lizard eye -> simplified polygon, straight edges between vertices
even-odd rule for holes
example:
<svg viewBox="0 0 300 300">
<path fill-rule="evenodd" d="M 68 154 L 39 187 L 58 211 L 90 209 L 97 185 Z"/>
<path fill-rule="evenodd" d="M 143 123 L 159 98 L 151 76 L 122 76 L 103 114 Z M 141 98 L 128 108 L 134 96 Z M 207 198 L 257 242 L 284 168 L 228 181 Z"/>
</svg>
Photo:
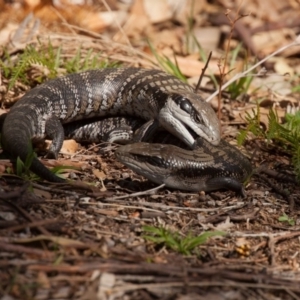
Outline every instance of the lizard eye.
<svg viewBox="0 0 300 300">
<path fill-rule="evenodd" d="M 192 106 L 191 104 L 188 100 L 184 99 L 180 102 L 180 107 L 181 109 L 189 114 L 191 114 L 192 110 Z"/>
</svg>

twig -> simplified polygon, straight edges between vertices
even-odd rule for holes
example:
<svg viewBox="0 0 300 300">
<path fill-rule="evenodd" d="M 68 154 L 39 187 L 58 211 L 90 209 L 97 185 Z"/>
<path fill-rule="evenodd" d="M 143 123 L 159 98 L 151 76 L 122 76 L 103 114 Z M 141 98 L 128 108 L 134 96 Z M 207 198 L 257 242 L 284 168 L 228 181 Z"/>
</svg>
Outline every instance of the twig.
<svg viewBox="0 0 300 300">
<path fill-rule="evenodd" d="M 34 228 L 40 226 L 44 226 L 61 223 L 64 221 L 59 221 L 55 219 L 49 219 L 47 220 L 42 220 L 28 223 L 20 224 L 22 225 L 17 225 L 9 227 L 2 228 L 1 227 L 0 232 L 7 231 L 11 231 L 11 232 L 15 231 L 19 231 L 26 228 L 26 229 L 30 228 Z"/>
<path fill-rule="evenodd" d="M 227 64 L 229 52 L 230 50 L 230 45 L 232 38 L 234 29 L 236 22 L 243 16 L 238 16 L 239 14 L 240 8 L 241 10 L 242 0 L 239 6 L 236 13 L 236 17 L 232 21 L 229 15 L 230 11 L 228 10 L 225 14 L 230 23 L 230 32 L 229 36 L 228 41 L 225 52 L 225 56 L 223 66 L 223 68 L 221 68 L 221 64 L 220 62 L 218 66 L 220 71 L 220 87 L 224 86 L 223 85 L 226 74 L 225 69 Z M 222 89 L 219 89 L 218 96 L 218 115 L 219 121 L 221 118 L 221 105 L 222 93 Z"/>
<path fill-rule="evenodd" d="M 194 91 L 195 93 L 197 92 L 199 88 L 203 78 L 206 70 L 208 67 L 209 62 L 210 62 L 212 54 L 212 51 L 210 51 L 210 52 L 205 65 L 204 68 L 203 68 L 200 76 Z"/>
<path fill-rule="evenodd" d="M 228 206 L 227 206 L 223 208 L 217 207 L 219 208 L 197 208 L 189 207 L 177 206 L 173 206 L 165 205 L 161 203 L 154 203 L 145 201 L 141 202 L 135 203 L 142 206 L 159 207 L 162 211 L 163 209 L 168 210 L 180 210 L 184 211 L 201 212 L 214 212 L 222 210 L 226 211 L 229 210 L 235 209 L 239 209 L 244 207 L 244 205 Z M 109 200 L 112 201 L 116 201 L 118 202 L 120 200 Z M 130 202 L 130 204 L 133 204 L 133 202 Z M 125 205 L 125 203 L 122 204 Z"/>
<path fill-rule="evenodd" d="M 243 214 L 241 215 L 239 214 L 234 216 L 226 214 L 225 216 L 225 212 L 211 216 L 206 218 L 207 219 L 200 221 L 203 223 L 212 223 L 212 224 L 220 222 L 225 221 L 227 217 L 229 217 L 231 221 L 246 221 L 254 219 L 260 210 L 261 209 L 254 209 L 253 211 L 247 214 Z M 227 211 L 226 211 L 227 214 L 229 212 Z"/>
<path fill-rule="evenodd" d="M 5 202 L 11 206 L 20 214 L 24 217 L 24 218 L 32 223 L 36 222 L 35 221 L 29 213 L 25 210 L 19 206 L 14 203 L 10 201 L 4 200 Z M 41 226 L 39 225 L 40 226 L 36 226 L 37 230 L 41 233 L 47 236 L 51 236 L 51 233 L 47 230 Z"/>
<path fill-rule="evenodd" d="M 120 24 L 117 20 L 117 18 L 114 18 L 114 20 L 118 28 L 122 34 L 126 41 L 126 42 L 130 48 L 131 47 L 133 50 L 134 48 L 131 43 L 123 28 L 122 28 Z M 102 0 L 102 2 L 106 9 L 111 13 L 113 13 L 112 9 L 111 9 L 106 0 Z"/>
<path fill-rule="evenodd" d="M 76 199 L 79 197 L 80 197 L 81 194 L 75 191 L 71 191 L 66 189 L 62 189 L 66 186 L 72 186 L 72 187 L 81 189 L 87 191 L 91 191 L 92 189 L 92 187 L 88 185 L 83 182 L 70 182 L 72 181 L 60 184 L 58 184 L 56 183 L 49 187 L 36 183 L 33 182 L 31 183 L 33 187 L 43 190 L 60 194 L 72 196 Z M 55 188 L 56 185 L 60 187 L 61 188 Z"/>
<path fill-rule="evenodd" d="M 276 238 L 276 242 L 282 239 L 292 238 L 293 237 L 300 236 L 300 231 L 296 231 L 298 232 L 281 232 L 272 234 L 264 232 L 250 234 L 246 233 L 238 232 L 228 234 L 232 237 L 254 237 L 252 238 L 261 237 L 265 237 L 269 238 L 271 235 L 275 240 Z"/>
<path fill-rule="evenodd" d="M 63 16 L 54 6 L 50 6 L 50 8 L 58 17 L 68 28 L 72 34 L 76 35 L 77 34 L 75 30 L 70 26 L 69 25 L 69 24 L 65 18 Z"/>
<path fill-rule="evenodd" d="M 293 199 L 285 189 L 280 188 L 278 184 L 273 184 L 271 180 L 266 176 L 260 173 L 255 174 L 257 175 L 267 183 L 275 192 L 279 194 L 288 201 L 289 205 L 290 212 L 291 211 L 295 210 L 294 209 L 295 204 Z"/>
<path fill-rule="evenodd" d="M 300 236 L 300 231 L 296 231 L 298 232 L 294 232 L 288 233 L 284 235 L 275 237 L 273 233 L 272 236 L 270 233 L 269 238 L 269 240 L 268 245 L 270 250 L 271 256 L 271 263 L 270 261 L 271 266 L 275 266 L 276 262 L 275 251 L 275 244 L 282 240 L 290 239 L 296 237 Z"/>
<path fill-rule="evenodd" d="M 38 19 L 34 19 L 32 13 L 29 13 L 25 19 L 22 22 L 15 33 L 11 40 L 12 44 L 18 48 L 21 44 L 25 44 L 24 45 L 29 42 L 30 42 L 33 37 L 37 32 L 39 28 L 40 24 L 40 20 Z M 34 20 L 34 23 L 32 27 L 30 28 L 29 29 L 29 33 L 28 33 L 26 38 L 23 42 L 21 41 L 25 34 L 24 34 L 26 29 L 32 20 Z"/>
<path fill-rule="evenodd" d="M 159 186 L 152 189 L 147 190 L 142 192 L 133 193 L 128 195 L 126 195 L 115 197 L 106 198 L 105 200 L 108 201 L 113 201 L 121 199 L 131 198 L 132 197 L 136 197 L 144 195 L 150 195 L 157 191 L 165 186 L 165 184 L 163 184 Z M 98 197 L 97 200 L 99 199 Z M 102 197 L 101 198 L 102 200 Z"/>
<path fill-rule="evenodd" d="M 43 257 L 52 258 L 55 254 L 43 249 L 43 250 L 38 249 L 31 247 L 18 245 L 7 243 L 0 242 L 0 247 L 2 254 L 5 250 L 6 251 L 10 253 L 13 252 L 18 252 L 22 254 L 27 254 L 31 256 L 34 255 L 41 257 Z"/>
<path fill-rule="evenodd" d="M 22 187 L 15 191 L 7 192 L 0 192 L 0 200 L 8 200 L 14 198 L 18 198 L 28 190 L 29 184 L 27 183 L 22 186 Z"/>
<path fill-rule="evenodd" d="M 293 46 L 299 46 L 300 44 L 300 34 L 293 42 L 280 48 L 269 55 L 251 67 L 247 70 L 241 73 L 238 73 L 234 76 L 226 83 L 223 85 L 216 91 L 207 98 L 206 101 L 207 102 L 211 101 L 215 96 L 219 94 L 220 91 L 222 91 L 227 88 L 230 84 L 243 77 L 244 77 L 253 70 L 262 64 L 270 58 L 271 58 L 285 50 Z"/>
</svg>

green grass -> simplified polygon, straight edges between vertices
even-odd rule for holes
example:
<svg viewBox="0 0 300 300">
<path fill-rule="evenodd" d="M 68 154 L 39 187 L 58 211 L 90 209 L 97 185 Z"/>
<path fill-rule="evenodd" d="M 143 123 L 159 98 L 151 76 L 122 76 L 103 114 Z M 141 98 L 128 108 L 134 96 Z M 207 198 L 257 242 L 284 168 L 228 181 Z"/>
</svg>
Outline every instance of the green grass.
<svg viewBox="0 0 300 300">
<path fill-rule="evenodd" d="M 247 92 L 253 79 L 252 73 L 248 75 L 240 78 L 232 83 L 227 87 L 226 91 L 229 92 L 231 99 L 236 99 L 239 95 L 248 93 Z M 230 72 L 235 69 L 235 67 L 238 57 L 241 53 L 242 50 L 243 52 L 242 43 L 240 43 L 235 49 L 230 52 L 230 61 L 229 68 Z M 249 67 L 245 61 L 244 65 L 244 69 L 248 69 Z"/>
<path fill-rule="evenodd" d="M 187 79 L 183 74 L 180 69 L 176 60 L 175 54 L 174 57 L 175 63 L 172 62 L 167 56 L 159 55 L 158 53 L 151 43 L 151 42 L 148 41 L 149 46 L 152 53 L 155 57 L 160 67 L 168 73 L 173 75 L 181 80 L 186 83 L 187 81 Z"/>
<path fill-rule="evenodd" d="M 28 150 L 29 148 L 29 152 L 25 160 L 26 161 L 22 161 L 20 157 L 17 157 L 15 165 L 15 175 L 26 180 L 37 180 L 41 178 L 29 170 L 34 158 L 38 158 L 37 157 L 36 153 L 35 153 L 31 143 L 29 143 Z M 60 174 L 61 174 L 67 170 L 78 170 L 78 168 L 73 166 L 57 166 L 50 169 L 51 172 L 61 178 Z M 6 173 L 9 174 L 13 174 L 13 170 L 9 167 L 7 168 L 6 169 Z M 1 140 L 1 135 L 0 137 L 0 142 Z"/>
<path fill-rule="evenodd" d="M 284 123 L 280 124 L 278 116 L 274 110 L 270 109 L 268 117 L 268 129 L 264 130 L 260 125 L 260 113 L 259 104 L 257 104 L 257 112 L 253 111 L 253 117 L 248 112 L 246 115 L 246 121 L 248 125 L 245 130 L 241 130 L 237 138 L 239 144 L 242 144 L 251 132 L 255 136 L 268 141 L 269 142 L 273 142 L 284 151 L 289 154 L 290 154 L 292 158 L 292 162 L 296 176 L 300 181 L 300 110 L 294 115 L 290 114 L 286 114 Z"/>
<path fill-rule="evenodd" d="M 295 224 L 295 220 L 289 217 L 284 213 L 283 214 L 283 215 L 278 218 L 278 221 L 283 222 L 287 222 L 289 226 L 294 226 Z"/>
<path fill-rule="evenodd" d="M 52 43 L 49 40 L 48 44 L 41 44 L 40 42 L 36 45 L 29 45 L 17 56 L 11 57 L 7 49 L 3 49 L 3 58 L 0 62 L 0 69 L 3 77 L 9 79 L 8 90 L 15 86 L 17 82 L 20 82 L 27 85 L 33 86 L 46 80 L 55 78 L 61 75 L 92 69 L 98 69 L 110 67 L 115 67 L 121 64 L 117 62 L 110 62 L 109 60 L 101 58 L 101 53 L 95 51 L 91 49 L 87 51 L 82 50 L 80 46 L 74 56 L 67 58 L 61 47 L 53 47 Z M 37 179 L 37 176 L 30 172 L 30 168 L 32 161 L 36 156 L 30 142 L 29 154 L 24 162 L 19 158 L 17 158 L 15 171 L 16 175 L 26 179 Z M 76 169 L 72 167 L 60 166 L 52 169 L 51 171 L 57 175 L 66 169 Z M 7 173 L 11 173 L 11 169 L 7 169 Z"/>
<path fill-rule="evenodd" d="M 166 246 L 166 247 L 184 255 L 191 255 L 194 250 L 200 245 L 204 244 L 210 237 L 215 236 L 222 236 L 226 234 L 226 233 L 219 231 L 209 231 L 204 233 L 199 236 L 193 236 L 192 234 L 188 234 L 186 237 L 182 237 L 178 232 L 172 232 L 169 230 L 161 227 L 157 228 L 152 226 L 143 226 L 143 231 L 146 234 L 142 236 L 147 240 L 152 242 L 158 245 Z"/>
<path fill-rule="evenodd" d="M 226 90 L 230 95 L 230 99 L 235 99 L 242 94 L 246 94 L 248 91 L 250 86 L 253 79 L 252 73 L 248 75 L 238 79 L 229 85 L 226 89 Z M 243 50 L 242 45 L 243 44 L 239 44 L 236 48 L 229 53 L 228 57 L 230 57 L 229 67 L 229 71 L 230 70 L 228 74 L 234 70 L 238 59 L 241 55 Z M 201 46 L 195 37 L 196 36 L 192 36 L 192 37 L 197 48 L 202 61 L 207 61 L 208 57 L 206 53 Z M 216 89 L 219 87 L 219 80 L 216 75 L 215 75 L 211 73 L 207 75 L 210 77 L 210 78 Z M 244 65 L 246 70 L 248 67 L 245 61 Z"/>
<path fill-rule="evenodd" d="M 95 51 L 91 49 L 86 52 L 79 48 L 74 56 L 70 58 L 67 58 L 63 55 L 61 47 L 54 47 L 49 40 L 48 45 L 29 45 L 24 49 L 22 53 L 18 55 L 17 59 L 12 59 L 7 50 L 4 50 L 4 59 L 0 61 L 0 68 L 4 77 L 9 79 L 8 89 L 10 89 L 19 81 L 25 84 L 35 85 L 32 83 L 40 83 L 48 79 L 53 79 L 62 74 L 78 72 L 90 69 L 113 67 L 120 65 L 118 62 L 111 62 L 106 59 L 101 59 L 101 53 L 95 53 Z M 33 76 L 30 72 L 34 67 L 40 69 Z"/>
<path fill-rule="evenodd" d="M 37 158 L 36 154 L 33 149 L 31 143 L 29 145 L 29 152 L 24 162 L 19 158 L 21 157 L 17 157 L 16 164 L 16 168 L 15 172 L 17 176 L 26 180 L 38 180 L 39 178 L 40 177 L 30 171 L 30 167 L 32 163 L 33 159 Z M 77 170 L 78 168 L 71 166 L 56 166 L 50 170 L 52 173 L 60 177 L 59 174 L 63 173 L 66 169 L 68 170 L 72 169 Z M 7 172 L 11 174 L 11 170 L 8 169 Z"/>
</svg>

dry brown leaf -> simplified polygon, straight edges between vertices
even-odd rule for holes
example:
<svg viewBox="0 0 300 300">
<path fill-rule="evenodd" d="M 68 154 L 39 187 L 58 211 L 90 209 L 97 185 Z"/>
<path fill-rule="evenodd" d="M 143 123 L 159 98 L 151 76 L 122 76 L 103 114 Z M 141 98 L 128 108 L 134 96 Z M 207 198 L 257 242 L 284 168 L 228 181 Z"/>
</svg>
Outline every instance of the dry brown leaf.
<svg viewBox="0 0 300 300">
<path fill-rule="evenodd" d="M 44 164 L 50 167 L 63 166 L 69 166 L 77 168 L 82 168 L 88 166 L 88 164 L 84 162 L 80 162 L 69 159 L 61 159 L 57 160 L 53 159 L 49 159 L 49 160 L 44 159 L 42 160 Z"/>
<path fill-rule="evenodd" d="M 102 171 L 97 169 L 93 169 L 93 173 L 98 179 L 102 181 L 106 179 L 107 178 L 106 174 Z"/>
<path fill-rule="evenodd" d="M 3 174 L 5 171 L 7 167 L 7 165 L 2 163 L 1 161 L 0 163 L 0 174 Z"/>
<path fill-rule="evenodd" d="M 227 217 L 223 222 L 217 223 L 219 224 L 215 226 L 215 229 L 218 230 L 223 231 L 227 231 L 235 225 L 230 221 L 230 217 Z"/>
<path fill-rule="evenodd" d="M 136 211 L 134 212 L 130 214 L 129 213 L 129 218 L 134 218 L 132 219 L 140 218 L 141 215 L 140 212 Z"/>
<path fill-rule="evenodd" d="M 151 23 L 144 9 L 143 0 L 136 0 L 133 5 L 127 21 L 123 26 L 123 29 L 126 35 L 131 37 L 133 39 L 140 39 L 140 34 L 145 31 L 147 32 L 151 31 Z M 126 42 L 128 38 L 123 36 L 125 35 L 121 32 L 118 32 L 113 38 L 113 40 L 121 42 Z"/>
<path fill-rule="evenodd" d="M 51 285 L 48 277 L 46 273 L 47 272 L 39 271 L 37 277 L 37 281 L 38 285 L 42 287 L 42 288 L 49 289 L 50 289 Z"/>
<path fill-rule="evenodd" d="M 33 188 L 33 190 L 34 194 L 40 197 L 42 197 L 46 199 L 51 199 L 52 197 L 51 198 L 51 193 L 47 191 L 36 188 Z"/>
<path fill-rule="evenodd" d="M 288 36 L 293 36 L 293 30 L 288 28 L 282 28 L 284 29 L 262 32 L 255 34 L 252 36 L 252 40 L 254 44 L 256 49 L 263 55 L 265 56 L 285 45 L 291 42 L 292 41 L 286 38 Z"/>
<path fill-rule="evenodd" d="M 177 63 L 179 67 L 179 68 L 184 75 L 191 77 L 200 75 L 202 70 L 204 67 L 206 62 L 204 62 L 197 60 L 193 57 L 188 57 L 176 56 L 176 60 L 172 57 L 170 57 L 170 60 L 174 63 L 178 62 Z M 216 75 L 219 74 L 219 70 L 218 65 L 219 61 L 217 60 L 212 59 L 209 64 L 209 66 L 207 70 L 206 69 L 206 74 L 212 74 Z"/>
<path fill-rule="evenodd" d="M 17 29 L 18 27 L 18 25 L 13 23 L 8 23 L 0 32 L 0 45 L 7 45 L 9 41 L 10 41 L 13 34 Z"/>
<path fill-rule="evenodd" d="M 11 240 L 15 243 L 23 244 L 30 243 L 38 241 L 51 241 L 62 246 L 76 247 L 80 247 L 84 248 L 88 247 L 86 244 L 77 240 L 67 238 L 56 236 L 51 236 L 39 235 L 34 237 L 28 238 L 13 239 Z"/>
<path fill-rule="evenodd" d="M 119 214 L 117 210 L 101 209 L 95 209 L 95 212 L 100 214 L 113 217 L 117 217 Z"/>
<path fill-rule="evenodd" d="M 291 76 L 295 75 L 294 74 L 294 69 L 290 66 L 285 58 L 276 58 L 275 65 L 274 63 L 274 68 L 277 73 L 282 75 L 289 74 Z"/>
<path fill-rule="evenodd" d="M 64 140 L 62 147 L 60 151 L 61 153 L 66 154 L 73 154 L 77 152 L 78 150 L 79 145 L 78 144 L 76 141 L 71 139 L 72 140 Z"/>
<path fill-rule="evenodd" d="M 153 24 L 166 21 L 172 18 L 173 13 L 171 5 L 171 2 L 167 0 L 143 0 L 144 8 L 145 12 L 149 18 L 150 22 Z"/>
<path fill-rule="evenodd" d="M 206 14 L 211 12 L 213 6 L 209 5 L 207 0 L 196 0 L 198 1 L 190 0 L 179 0 L 177 1 L 169 1 L 171 6 L 172 4 L 173 6 L 173 10 L 175 15 L 175 19 L 186 26 L 188 26 L 189 20 L 189 16 L 193 15 L 194 18 L 198 20 L 201 19 L 205 19 L 205 14 L 201 14 L 204 10 Z M 193 7 L 193 10 L 191 11 L 190 7 Z"/>
<path fill-rule="evenodd" d="M 220 27 L 202 27 L 200 28 L 196 28 L 194 31 L 194 35 L 197 41 L 201 47 L 204 51 L 212 51 L 216 49 L 219 43 L 221 34 L 221 30 Z M 194 39 L 190 39 L 190 43 L 189 48 L 191 52 L 199 52 L 199 48 L 197 44 L 194 41 Z"/>
<path fill-rule="evenodd" d="M 149 32 L 149 40 L 151 40 L 152 45 L 160 55 L 163 55 L 168 57 L 172 57 L 174 54 L 174 52 L 181 52 L 182 50 L 182 45 L 181 38 L 179 38 L 183 35 L 181 31 L 182 30 L 173 30 L 165 29 L 158 32 L 152 31 L 154 32 Z M 151 50 L 148 52 L 151 53 Z"/>
<path fill-rule="evenodd" d="M 276 93 L 282 95 L 286 95 L 290 94 L 292 90 L 292 86 L 290 81 L 286 80 L 284 76 L 276 74 L 273 74 L 269 75 L 264 78 L 258 77 L 254 77 L 251 83 L 251 89 L 258 89 L 263 92 L 264 91 L 271 91 L 272 93 Z"/>
<path fill-rule="evenodd" d="M 79 15 L 80 19 L 79 26 L 80 26 L 89 30 L 97 32 L 102 31 L 107 28 L 109 27 L 118 28 L 118 25 L 122 26 L 125 21 L 128 17 L 128 16 L 127 12 L 123 11 L 115 11 L 99 12 L 95 12 L 87 11 L 86 10 L 85 15 L 81 16 Z M 83 11 L 82 14 L 84 13 Z"/>
</svg>

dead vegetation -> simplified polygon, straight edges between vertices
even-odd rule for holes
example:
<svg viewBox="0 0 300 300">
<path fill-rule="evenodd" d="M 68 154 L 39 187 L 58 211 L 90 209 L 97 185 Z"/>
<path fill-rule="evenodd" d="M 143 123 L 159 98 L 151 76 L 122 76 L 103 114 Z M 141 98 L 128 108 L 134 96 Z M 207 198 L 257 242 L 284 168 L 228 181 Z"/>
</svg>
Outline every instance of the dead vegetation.
<svg viewBox="0 0 300 300">
<path fill-rule="evenodd" d="M 249 299 L 300 299 L 299 209 L 300 193 L 299 185 L 289 178 L 285 183 L 279 174 L 293 175 L 290 165 L 290 157 L 274 145 L 254 138 L 247 141 L 244 149 L 255 167 L 263 166 L 266 173 L 260 172 L 252 177 L 246 188 L 247 197 L 242 199 L 228 191 L 194 194 L 158 187 L 127 169 L 115 160 L 113 147 L 103 150 L 102 145 L 79 145 L 72 141 L 65 143 L 60 160 L 42 160 L 48 166 L 66 165 L 78 167 L 67 175 L 76 180 L 73 185 L 56 185 L 43 182 L 26 183 L 21 179 L 7 173 L 8 168 L 14 168 L 9 160 L 0 160 L 0 172 L 4 174 L 0 179 L 0 291 L 1 299 Z M 34 1 L 26 0 L 21 3 L 14 1 L 0 1 L 1 20 L 0 27 L 1 60 L 7 63 L 6 50 L 11 60 L 16 62 L 29 43 L 39 51 L 48 47 L 49 40 L 54 49 L 61 48 L 61 60 L 65 61 L 77 55 L 79 47 L 81 63 L 91 50 L 98 54 L 98 59 L 130 66 L 172 69 L 169 62 L 175 63 L 191 84 L 196 84 L 205 62 L 204 56 L 213 51 L 207 74 L 201 85 L 202 92 L 209 96 L 215 89 L 213 78 L 220 82 L 220 65 L 224 66 L 224 81 L 258 59 L 293 41 L 299 33 L 299 3 L 295 1 L 222 1 L 150 1 L 144 0 L 128 1 L 89 1 L 81 6 L 68 1 Z M 299 59 L 300 47 L 292 47 L 266 62 L 267 76 L 254 78 L 248 88 L 233 101 L 229 92 L 222 93 L 221 114 L 223 137 L 234 142 L 239 129 L 246 127 L 245 115 L 260 108 L 260 124 L 267 129 L 269 110 L 272 106 L 282 119 L 288 109 L 298 110 L 299 105 Z M 213 237 L 193 250 L 189 256 L 170 249 L 164 241 L 155 243 L 145 240 L 145 225 L 177 232 L 183 238 L 189 235 L 198 236 L 206 231 L 222 231 L 227 235 Z M 1 72 L 0 91 L 2 110 L 6 110 L 31 87 L 37 84 L 36 78 L 46 79 L 50 70 L 38 64 L 31 64 L 26 73 L 28 84 L 18 81 L 8 90 L 10 79 Z M 240 15 L 247 15 L 233 25 L 229 60 L 224 64 L 230 21 L 225 14 L 230 9 L 231 16 L 240 9 Z M 66 68 L 60 68 L 57 75 L 66 74 Z M 211 103 L 217 109 L 219 99 L 213 99 Z M 202 47 L 200 52 L 194 37 Z"/>
</svg>

